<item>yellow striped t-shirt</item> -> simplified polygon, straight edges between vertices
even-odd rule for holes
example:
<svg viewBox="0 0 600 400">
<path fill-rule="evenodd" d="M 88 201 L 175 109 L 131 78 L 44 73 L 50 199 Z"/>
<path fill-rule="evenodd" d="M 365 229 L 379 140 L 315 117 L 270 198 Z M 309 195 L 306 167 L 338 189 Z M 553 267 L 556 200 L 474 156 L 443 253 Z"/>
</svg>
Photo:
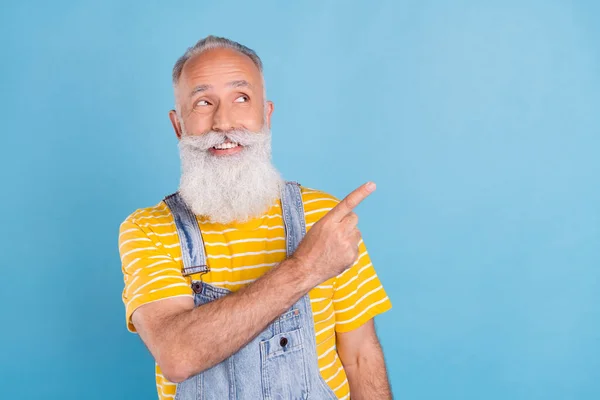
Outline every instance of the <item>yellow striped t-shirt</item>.
<svg viewBox="0 0 600 400">
<path fill-rule="evenodd" d="M 146 303 L 178 296 L 194 297 L 190 281 L 200 279 L 200 275 L 182 276 L 183 266 L 179 241 L 172 216 L 164 201 L 155 206 L 137 210 L 126 219 L 120 227 L 119 244 L 125 285 L 122 298 L 125 305 L 127 325 L 130 331 L 136 332 L 130 318 L 135 309 Z M 365 246 L 361 240 L 358 261 L 340 275 L 321 284 L 309 292 L 314 320 L 317 347 L 318 363 L 322 377 L 340 399 L 349 399 L 349 385 L 335 346 L 335 332 L 347 332 L 357 328 L 375 316 L 390 309 L 391 304 L 374 270 Z M 203 282 L 235 291 L 254 281 L 286 257 L 284 227 L 282 217 L 281 205 L 278 200 L 263 216 L 245 223 L 235 223 L 226 225 L 211 223 L 202 217 L 197 217 L 205 245 L 210 272 L 202 276 Z M 302 192 L 307 230 L 339 202 L 336 198 L 323 192 L 302 187 Z M 172 399 L 177 385 L 166 380 L 156 364 L 156 380 L 158 395 L 161 400 Z"/>
</svg>

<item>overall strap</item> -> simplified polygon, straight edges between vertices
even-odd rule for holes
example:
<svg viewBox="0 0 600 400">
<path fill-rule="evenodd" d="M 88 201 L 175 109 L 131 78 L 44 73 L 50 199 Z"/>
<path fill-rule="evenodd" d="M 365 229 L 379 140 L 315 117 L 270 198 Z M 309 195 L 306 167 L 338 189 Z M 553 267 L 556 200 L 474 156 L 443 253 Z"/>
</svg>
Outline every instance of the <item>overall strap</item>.
<svg viewBox="0 0 600 400">
<path fill-rule="evenodd" d="M 184 264 L 183 275 L 188 276 L 192 274 L 208 272 L 204 242 L 196 218 L 194 214 L 185 203 L 178 192 L 164 198 L 164 200 L 172 214 L 175 222 L 176 228 L 180 243 L 183 263 Z"/>
<path fill-rule="evenodd" d="M 306 227 L 303 202 L 300 185 L 295 182 L 286 182 L 281 194 L 282 210 L 286 236 L 286 249 L 288 258 L 292 255 L 300 243 L 306 232 Z"/>
</svg>

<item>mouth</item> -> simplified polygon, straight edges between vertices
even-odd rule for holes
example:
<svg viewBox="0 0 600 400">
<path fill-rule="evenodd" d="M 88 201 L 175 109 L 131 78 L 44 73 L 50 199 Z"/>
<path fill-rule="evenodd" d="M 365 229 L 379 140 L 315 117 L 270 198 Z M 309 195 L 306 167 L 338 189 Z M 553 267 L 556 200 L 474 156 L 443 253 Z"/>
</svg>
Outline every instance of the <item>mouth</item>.
<svg viewBox="0 0 600 400">
<path fill-rule="evenodd" d="M 242 150 L 243 146 L 238 143 L 234 142 L 227 141 L 223 143 L 213 147 L 209 150 L 211 154 L 219 156 L 231 155 L 239 153 Z"/>
</svg>

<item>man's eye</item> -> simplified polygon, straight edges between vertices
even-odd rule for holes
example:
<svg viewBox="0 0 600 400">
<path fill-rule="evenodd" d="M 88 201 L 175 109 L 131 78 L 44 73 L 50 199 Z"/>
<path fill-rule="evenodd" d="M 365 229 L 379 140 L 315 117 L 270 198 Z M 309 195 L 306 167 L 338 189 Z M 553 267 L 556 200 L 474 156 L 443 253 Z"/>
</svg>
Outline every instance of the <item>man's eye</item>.
<svg viewBox="0 0 600 400">
<path fill-rule="evenodd" d="M 235 102 L 240 103 L 247 102 L 249 100 L 248 96 L 244 95 L 241 96 L 237 98 L 236 98 Z"/>
<path fill-rule="evenodd" d="M 201 106 L 207 106 L 211 104 L 207 101 L 205 100 L 201 100 L 197 102 L 196 105 Z"/>
</svg>

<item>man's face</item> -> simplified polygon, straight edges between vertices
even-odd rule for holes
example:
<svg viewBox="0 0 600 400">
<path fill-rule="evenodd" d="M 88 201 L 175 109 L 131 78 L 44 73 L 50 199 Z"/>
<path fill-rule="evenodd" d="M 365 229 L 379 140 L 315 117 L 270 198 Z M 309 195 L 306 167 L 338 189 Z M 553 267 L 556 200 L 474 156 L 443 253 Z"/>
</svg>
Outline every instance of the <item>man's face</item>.
<svg viewBox="0 0 600 400">
<path fill-rule="evenodd" d="M 197 136 L 211 131 L 224 133 L 237 129 L 244 129 L 251 132 L 259 132 L 265 124 L 270 128 L 270 119 L 273 108 L 272 102 L 265 102 L 261 73 L 249 57 L 230 49 L 213 49 L 191 58 L 185 64 L 175 92 L 175 96 L 180 112 L 181 122 L 174 111 L 170 111 L 170 118 L 178 138 L 181 139 L 182 135 Z M 210 152 L 216 156 L 225 156 L 239 153 L 242 149 L 240 145 L 230 148 L 232 144 L 226 144 L 223 149 L 210 148 Z"/>
<path fill-rule="evenodd" d="M 261 215 L 269 209 L 279 197 L 283 180 L 271 161 L 270 117 L 273 109 L 272 103 L 265 102 L 262 78 L 260 72 L 249 57 L 230 49 L 214 49 L 191 58 L 185 64 L 175 94 L 180 114 L 170 111 L 170 117 L 178 137 L 182 170 L 179 192 L 186 203 L 196 215 L 205 215 L 213 222 L 220 223 L 241 222 Z"/>
</svg>

